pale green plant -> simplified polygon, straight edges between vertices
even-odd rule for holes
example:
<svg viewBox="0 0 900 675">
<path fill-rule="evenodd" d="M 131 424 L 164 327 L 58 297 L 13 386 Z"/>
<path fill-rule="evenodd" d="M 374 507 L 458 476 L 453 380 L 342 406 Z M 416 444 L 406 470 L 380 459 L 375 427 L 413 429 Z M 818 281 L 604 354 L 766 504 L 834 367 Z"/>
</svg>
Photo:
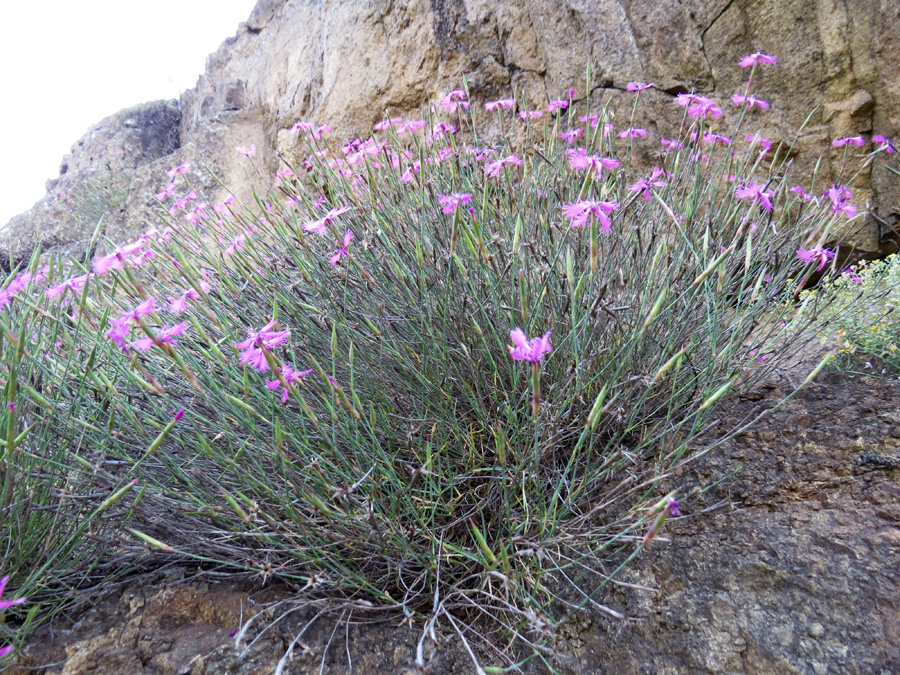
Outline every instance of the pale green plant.
<svg viewBox="0 0 900 675">
<path fill-rule="evenodd" d="M 845 362 L 858 361 L 878 371 L 884 363 L 894 372 L 900 369 L 900 275 L 900 255 L 894 254 L 884 259 L 860 262 L 816 288 L 804 292 L 801 296 L 801 317 L 808 314 L 807 303 L 813 299 L 817 300 L 816 305 L 829 308 L 819 314 L 818 329 L 821 341 L 834 347 Z M 877 369 L 872 363 L 873 359 L 879 363 Z"/>
</svg>

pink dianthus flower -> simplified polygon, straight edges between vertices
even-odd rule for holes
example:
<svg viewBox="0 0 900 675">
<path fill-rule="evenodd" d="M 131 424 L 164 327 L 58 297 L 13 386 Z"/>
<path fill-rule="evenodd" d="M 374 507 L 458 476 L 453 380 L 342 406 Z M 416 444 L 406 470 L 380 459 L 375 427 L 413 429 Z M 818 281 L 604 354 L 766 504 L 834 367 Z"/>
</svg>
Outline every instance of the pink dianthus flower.
<svg viewBox="0 0 900 675">
<path fill-rule="evenodd" d="M 812 249 L 799 249 L 796 251 L 797 257 L 800 261 L 806 264 L 810 264 L 815 262 L 819 263 L 815 271 L 821 271 L 835 255 L 834 252 L 824 248 L 814 248 Z"/>
<path fill-rule="evenodd" d="M 833 140 L 832 143 L 833 147 L 840 147 L 844 146 L 848 144 L 852 144 L 858 147 L 862 147 L 865 143 L 865 140 L 862 135 L 859 135 L 851 137 L 845 137 Z"/>
<path fill-rule="evenodd" d="M 516 103 L 515 99 L 510 98 L 508 99 L 499 99 L 494 101 L 486 102 L 484 105 L 485 110 L 490 111 L 505 109 L 514 108 Z"/>
<path fill-rule="evenodd" d="M 633 139 L 639 137 L 643 137 L 647 135 L 647 130 L 642 128 L 630 128 L 620 132 L 618 135 L 619 138 L 626 138 Z"/>
<path fill-rule="evenodd" d="M 745 68 L 755 66 L 759 64 L 764 64 L 777 65 L 777 61 L 776 57 L 764 54 L 760 52 L 755 53 L 747 56 L 740 59 L 739 64 L 740 67 Z"/>
<path fill-rule="evenodd" d="M 577 202 L 564 205 L 563 210 L 565 217 L 570 220 L 572 227 L 581 228 L 585 227 L 592 216 L 597 218 L 600 222 L 602 231 L 607 234 L 611 232 L 611 222 L 608 215 L 610 213 L 619 207 L 619 203 L 614 201 L 582 200 Z"/>
<path fill-rule="evenodd" d="M 138 350 L 143 352 L 147 351 L 159 343 L 177 346 L 177 342 L 174 339 L 174 337 L 185 333 L 187 329 L 186 323 L 182 322 L 171 326 L 165 326 L 158 331 L 156 335 L 156 340 L 150 337 L 145 337 L 135 341 L 133 346 Z"/>
<path fill-rule="evenodd" d="M 749 199 L 752 200 L 754 205 L 758 205 L 765 210 L 771 212 L 774 207 L 771 199 L 773 195 L 772 191 L 763 189 L 766 187 L 752 182 L 745 186 L 740 186 L 736 188 L 735 193 L 736 197 L 741 200 Z"/>
<path fill-rule="evenodd" d="M 576 170 L 587 170 L 592 173 L 594 178 L 598 178 L 603 169 L 614 169 L 620 165 L 619 160 L 612 158 L 605 158 L 594 155 L 589 156 L 584 148 L 574 148 L 566 151 L 571 167 Z"/>
<path fill-rule="evenodd" d="M 508 156 L 485 165 L 484 171 L 487 176 L 497 177 L 504 166 L 517 166 L 521 167 L 524 165 L 522 160 L 514 154 Z"/>
<path fill-rule="evenodd" d="M 304 224 L 303 227 L 307 232 L 312 232 L 324 236 L 327 232 L 326 227 L 338 216 L 350 210 L 353 207 L 337 207 L 332 209 L 321 218 Z"/>
<path fill-rule="evenodd" d="M 752 96 L 745 96 L 736 94 L 731 97 L 734 104 L 738 106 L 747 105 L 748 109 L 756 106 L 763 110 L 767 109 L 770 107 L 768 102 L 764 100 L 758 99 Z"/>
<path fill-rule="evenodd" d="M 543 360 L 544 356 L 552 351 L 552 347 L 549 341 L 549 337 L 552 331 L 548 330 L 542 337 L 536 337 L 529 341 L 521 328 L 517 327 L 509 333 L 514 346 L 508 347 L 510 354 L 514 360 L 522 360 L 535 364 Z"/>
<path fill-rule="evenodd" d="M 438 197 L 439 204 L 443 214 L 450 214 L 457 210 L 461 206 L 467 204 L 472 198 L 472 194 L 468 193 L 452 193 L 448 195 L 439 194 Z"/>
<path fill-rule="evenodd" d="M 564 110 L 569 107 L 569 102 L 564 100 L 554 100 L 549 103 L 546 109 L 548 113 L 552 113 L 557 111 Z"/>
<path fill-rule="evenodd" d="M 289 364 L 284 364 L 281 368 L 281 375 L 287 387 L 283 386 L 281 380 L 277 379 L 266 382 L 268 388 L 273 391 L 281 388 L 282 392 L 281 397 L 282 402 L 286 403 L 289 397 L 289 391 L 288 387 L 295 382 L 312 372 L 313 370 L 297 371 Z"/>
</svg>

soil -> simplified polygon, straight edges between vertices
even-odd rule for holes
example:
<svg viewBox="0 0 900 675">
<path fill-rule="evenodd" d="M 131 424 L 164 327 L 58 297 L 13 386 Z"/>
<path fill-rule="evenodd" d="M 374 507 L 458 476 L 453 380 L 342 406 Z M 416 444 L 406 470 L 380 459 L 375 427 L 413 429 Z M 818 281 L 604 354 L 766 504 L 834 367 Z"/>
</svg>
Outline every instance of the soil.
<svg viewBox="0 0 900 675">
<path fill-rule="evenodd" d="M 555 668 L 558 673 L 635 674 L 729 673 L 756 674 L 900 674 L 900 379 L 867 370 L 857 373 L 828 371 L 751 429 L 683 468 L 669 486 L 679 490 L 682 517 L 668 520 L 665 530 L 618 579 L 654 588 L 656 593 L 615 586 L 602 601 L 627 617 L 620 621 L 601 613 L 586 612 L 558 629 Z M 295 612 L 265 633 L 242 658 L 232 636 L 244 619 L 290 592 L 278 587 L 260 589 L 261 580 L 180 567 L 143 575 L 118 586 L 80 615 L 51 623 L 30 638 L 15 675 L 104 675 L 108 674 L 197 675 L 272 673 L 294 637 L 314 615 Z M 283 673 L 411 674 L 422 626 L 370 623 L 351 615 L 343 621 L 313 621 Z M 778 403 L 796 383 L 787 378 L 734 397 L 720 408 L 723 429 Z M 450 634 L 438 649 L 426 640 L 426 672 L 439 675 L 476 672 L 459 639 Z M 522 668 L 529 673 L 550 672 L 533 660 Z"/>
</svg>

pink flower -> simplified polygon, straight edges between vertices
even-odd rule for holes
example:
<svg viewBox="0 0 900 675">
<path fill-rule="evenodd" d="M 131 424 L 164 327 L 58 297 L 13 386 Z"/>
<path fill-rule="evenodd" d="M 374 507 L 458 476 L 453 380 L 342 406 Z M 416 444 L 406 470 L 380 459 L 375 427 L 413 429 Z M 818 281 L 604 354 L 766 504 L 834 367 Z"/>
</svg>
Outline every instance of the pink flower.
<svg viewBox="0 0 900 675">
<path fill-rule="evenodd" d="M 284 364 L 281 368 L 281 375 L 285 383 L 289 386 L 302 378 L 312 372 L 312 370 L 300 371 L 294 370 L 292 366 L 288 364 Z M 283 403 L 286 403 L 289 397 L 289 389 L 283 386 L 280 379 L 276 379 L 271 381 L 267 380 L 266 384 L 269 389 L 273 391 L 281 388 L 282 392 L 281 399 Z"/>
<path fill-rule="evenodd" d="M 468 193 L 452 193 L 449 195 L 445 195 L 439 194 L 439 204 L 443 214 L 450 214 L 457 210 L 461 206 L 467 204 L 472 198 L 472 194 Z"/>
<path fill-rule="evenodd" d="M 511 165 L 521 167 L 524 165 L 522 160 L 514 154 L 512 154 L 506 157 L 485 165 L 484 171 L 487 176 L 498 177 L 502 167 Z"/>
<path fill-rule="evenodd" d="M 167 174 L 170 179 L 174 179 L 178 175 L 188 174 L 192 168 L 190 163 L 182 163 L 182 164 L 168 171 Z"/>
<path fill-rule="evenodd" d="M 4 576 L 0 581 L 0 612 L 10 607 L 22 604 L 26 602 L 27 598 L 23 597 L 12 600 L 2 600 L 2 596 L 10 576 Z"/>
<path fill-rule="evenodd" d="M 812 249 L 798 249 L 796 252 L 798 259 L 805 264 L 809 264 L 818 261 L 818 265 L 815 271 L 821 271 L 835 255 L 835 252 L 822 248 L 814 248 Z"/>
<path fill-rule="evenodd" d="M 176 187 L 175 183 L 169 183 L 162 191 L 156 194 L 156 199 L 160 201 L 165 201 L 166 197 L 174 196 L 174 192 Z"/>
<path fill-rule="evenodd" d="M 138 239 L 130 244 L 117 247 L 109 254 L 95 259 L 92 265 L 93 272 L 98 275 L 103 275 L 112 270 L 120 270 L 124 267 L 125 257 L 130 256 L 140 250 L 145 244 L 144 239 Z"/>
<path fill-rule="evenodd" d="M 453 125 L 445 122 L 439 122 L 432 127 L 431 136 L 432 140 L 448 134 L 454 134 L 457 132 L 457 128 Z"/>
<path fill-rule="evenodd" d="M 678 141 L 674 140 L 670 140 L 665 138 L 661 138 L 661 143 L 664 148 L 666 153 L 682 149 L 684 147 L 682 143 Z"/>
<path fill-rule="evenodd" d="M 842 212 L 849 218 L 853 218 L 856 214 L 856 207 L 848 202 L 853 196 L 851 192 L 847 189 L 833 184 L 831 187 L 822 194 L 832 202 L 834 213 Z"/>
<path fill-rule="evenodd" d="M 732 96 L 733 103 L 738 106 L 745 105 L 745 104 L 750 108 L 756 106 L 764 110 L 768 109 L 770 107 L 768 102 L 764 100 L 758 99 L 752 96 L 745 96 L 737 94 Z"/>
<path fill-rule="evenodd" d="M 861 135 L 851 137 L 846 137 L 833 140 L 832 143 L 833 147 L 841 147 L 851 143 L 857 147 L 861 147 L 865 144 L 865 140 Z"/>
<path fill-rule="evenodd" d="M 747 135 L 745 139 L 751 146 L 757 144 L 761 145 L 763 149 L 761 154 L 764 154 L 770 151 L 772 146 L 772 143 L 763 137 L 758 134 L 754 135 Z"/>
<path fill-rule="evenodd" d="M 306 231 L 315 233 L 323 236 L 327 234 L 326 226 L 330 224 L 336 217 L 350 210 L 353 207 L 337 207 L 332 209 L 324 216 L 317 220 L 304 224 L 303 227 Z"/>
<path fill-rule="evenodd" d="M 26 271 L 17 275 L 9 284 L 6 288 L 0 291 L 0 307 L 7 305 L 17 293 L 26 288 L 32 277 L 30 273 Z M 36 284 L 40 280 L 36 278 L 35 280 Z"/>
<path fill-rule="evenodd" d="M 250 145 L 246 147 L 238 146 L 235 147 L 236 152 L 247 157 L 252 157 L 256 156 L 256 148 L 254 144 L 250 144 Z"/>
<path fill-rule="evenodd" d="M 110 321 L 111 328 L 107 333 L 107 337 L 115 343 L 118 347 L 124 351 L 127 351 L 126 343 L 127 337 L 130 330 L 130 320 L 124 318 L 114 319 Z"/>
<path fill-rule="evenodd" d="M 475 161 L 483 161 L 489 157 L 495 156 L 497 155 L 497 151 L 491 148 L 474 148 L 466 146 L 463 150 L 468 156 L 475 155 Z"/>
<path fill-rule="evenodd" d="M 317 140 L 321 140 L 321 135 L 324 133 L 331 132 L 332 128 L 326 124 L 316 127 L 312 123 L 300 121 L 297 121 L 289 130 L 289 134 L 296 136 L 301 130 L 311 135 Z"/>
<path fill-rule="evenodd" d="M 396 132 L 399 134 L 410 132 L 414 132 L 425 127 L 425 122 L 421 120 L 408 120 L 401 123 L 396 127 Z"/>
<path fill-rule="evenodd" d="M 24 597 L 13 600 L 5 601 L 2 600 L 2 595 L 9 578 L 8 576 L 4 576 L 0 581 L 0 614 L 7 608 L 25 603 L 27 599 Z M 0 659 L 1 659 L 13 651 L 13 646 L 9 645 L 0 649 Z M 14 404 L 10 402 L 10 410 L 12 410 Z"/>
<path fill-rule="evenodd" d="M 618 134 L 618 138 L 629 138 L 631 139 L 639 137 L 643 137 L 647 135 L 647 130 L 642 128 L 630 128 L 625 130 L 624 130 Z"/>
<path fill-rule="evenodd" d="M 177 314 L 184 312 L 186 310 L 188 298 L 197 299 L 200 297 L 199 293 L 193 288 L 189 288 L 177 299 L 173 300 L 171 296 L 169 297 L 170 303 L 168 308 L 170 312 Z"/>
<path fill-rule="evenodd" d="M 594 155 L 588 157 L 586 149 L 580 148 L 566 150 L 572 168 L 576 170 L 588 170 L 596 179 L 604 169 L 614 169 L 620 165 L 619 160 L 611 158 L 605 158 Z"/>
<path fill-rule="evenodd" d="M 385 119 L 377 123 L 372 128 L 377 131 L 381 131 L 386 130 L 403 122 L 403 117 L 394 117 L 396 118 Z"/>
<path fill-rule="evenodd" d="M 148 315 L 159 311 L 155 304 L 155 298 L 151 296 L 139 304 L 133 309 L 123 314 L 119 321 L 133 321 Z"/>
<path fill-rule="evenodd" d="M 266 358 L 264 350 L 256 347 L 248 347 L 239 358 L 239 364 L 244 365 L 248 365 L 261 372 L 267 372 L 269 368 L 268 361 Z"/>
<path fill-rule="evenodd" d="M 449 112 L 456 112 L 458 108 L 469 109 L 469 103 L 463 100 L 466 98 L 466 92 L 463 90 L 455 90 L 448 93 L 436 106 Z"/>
<path fill-rule="evenodd" d="M 582 200 L 571 204 L 564 205 L 563 209 L 565 217 L 572 221 L 570 226 L 582 228 L 586 226 L 590 217 L 594 215 L 600 222 L 602 231 L 607 234 L 611 232 L 611 224 L 608 214 L 619 207 L 619 203 L 611 201 Z"/>
<path fill-rule="evenodd" d="M 285 342 L 289 334 L 289 330 L 275 331 L 271 330 L 277 322 L 273 319 L 257 332 L 248 327 L 248 339 L 239 343 L 235 343 L 236 348 L 245 350 L 238 362 L 243 365 L 248 365 L 262 372 L 266 372 L 269 367 L 264 353 Z"/>
<path fill-rule="evenodd" d="M 719 134 L 711 132 L 706 132 L 703 137 L 703 141 L 708 144 L 721 143 L 725 145 L 731 145 L 731 139 Z"/>
<path fill-rule="evenodd" d="M 347 247 L 349 246 L 350 242 L 354 237 L 353 233 L 348 229 L 344 235 L 342 246 L 329 258 L 329 263 L 335 266 L 342 256 L 349 258 L 349 252 Z"/>
<path fill-rule="evenodd" d="M 747 56 L 740 59 L 739 64 L 740 67 L 745 68 L 755 66 L 759 64 L 766 64 L 777 65 L 777 61 L 776 57 L 764 54 L 760 52 L 755 53 Z"/>
<path fill-rule="evenodd" d="M 237 251 L 243 250 L 243 247 L 247 239 L 246 234 L 242 233 L 237 235 L 235 239 L 229 242 L 223 253 L 225 255 L 230 256 L 234 255 Z"/>
<path fill-rule="evenodd" d="M 484 105 L 485 110 L 490 111 L 514 108 L 516 103 L 515 99 L 511 98 L 507 99 L 499 99 L 494 101 L 486 102 Z"/>
<path fill-rule="evenodd" d="M 568 143 L 572 143 L 582 134 L 583 130 L 582 128 L 577 128 L 565 132 L 561 132 L 560 135 L 561 139 L 567 141 Z"/>
<path fill-rule="evenodd" d="M 710 99 L 699 95 L 689 94 L 680 94 L 676 97 L 675 101 L 679 106 L 687 108 L 688 115 L 692 117 L 698 117 L 705 120 L 709 117 L 717 118 L 721 116 L 722 112 L 720 108 Z"/>
<path fill-rule="evenodd" d="M 272 331 L 276 324 L 276 320 L 272 319 L 258 331 L 254 331 L 250 326 L 247 330 L 249 336 L 247 340 L 234 344 L 239 349 L 247 349 L 253 346 L 259 346 L 270 350 L 274 347 L 279 345 L 285 342 L 290 334 L 290 330 Z"/>
<path fill-rule="evenodd" d="M 627 91 L 641 92 L 653 86 L 656 83 L 629 82 L 626 86 Z"/>
<path fill-rule="evenodd" d="M 536 119 L 542 117 L 543 112 L 538 110 L 534 110 L 530 111 L 521 111 L 519 114 L 520 118 L 524 120 L 531 119 Z"/>
<path fill-rule="evenodd" d="M 752 182 L 745 186 L 740 186 L 736 188 L 735 193 L 736 197 L 741 200 L 748 199 L 752 200 L 754 205 L 758 205 L 765 210 L 771 212 L 774 207 L 771 199 L 773 195 L 772 191 L 765 190 L 763 185 L 758 185 Z"/>
<path fill-rule="evenodd" d="M 140 267 L 150 260 L 156 257 L 156 253 L 152 249 L 146 251 L 139 255 L 133 257 L 129 259 L 129 262 L 136 267 Z"/>
<path fill-rule="evenodd" d="M 555 100 L 550 102 L 546 110 L 549 114 L 557 111 L 564 110 L 569 107 L 569 102 L 564 100 Z"/>
<path fill-rule="evenodd" d="M 156 335 L 156 341 L 149 337 L 142 338 L 134 342 L 134 347 L 143 352 L 147 351 L 159 343 L 163 343 L 178 346 L 173 337 L 186 333 L 187 327 L 184 321 L 172 326 L 163 326 Z"/>
<path fill-rule="evenodd" d="M 508 347 L 510 354 L 514 360 L 522 360 L 535 364 L 543 360 L 544 356 L 552 351 L 552 348 L 549 341 L 549 337 L 552 331 L 548 330 L 543 337 L 536 337 L 528 341 L 524 332 L 521 328 L 517 327 L 509 333 L 514 346 Z"/>
<path fill-rule="evenodd" d="M 795 186 L 789 189 L 790 192 L 798 194 L 800 199 L 806 202 L 817 201 L 816 197 L 805 192 L 801 186 Z"/>
<path fill-rule="evenodd" d="M 629 187 L 629 192 L 643 192 L 643 196 L 646 201 L 651 201 L 652 197 L 651 191 L 651 187 L 663 187 L 667 183 L 661 179 L 667 177 L 666 173 L 658 167 L 653 167 L 650 178 L 646 179 L 642 179 Z"/>
<path fill-rule="evenodd" d="M 880 144 L 876 151 L 884 150 L 887 154 L 891 154 L 895 152 L 896 148 L 890 140 L 882 135 L 877 134 L 872 136 L 872 142 Z"/>
<path fill-rule="evenodd" d="M 660 531 L 665 521 L 670 515 L 676 517 L 680 516 L 679 505 L 677 501 L 674 497 L 668 497 L 664 505 L 657 516 L 655 509 L 659 508 L 659 504 L 647 515 L 652 516 L 656 515 L 656 517 L 642 541 L 642 546 L 647 546 Z"/>
<path fill-rule="evenodd" d="M 850 268 L 845 268 L 841 273 L 845 275 L 852 281 L 857 284 L 862 284 L 862 280 L 855 272 L 855 271 Z"/>
<path fill-rule="evenodd" d="M 49 265 L 45 265 L 36 273 L 33 279 L 34 284 L 41 283 L 45 281 L 49 273 Z"/>
<path fill-rule="evenodd" d="M 63 295 L 68 288 L 74 294 L 79 291 L 93 274 L 85 274 L 77 277 L 73 277 L 56 286 L 52 286 L 46 289 L 45 294 L 48 298 L 53 299 L 57 298 Z"/>
</svg>

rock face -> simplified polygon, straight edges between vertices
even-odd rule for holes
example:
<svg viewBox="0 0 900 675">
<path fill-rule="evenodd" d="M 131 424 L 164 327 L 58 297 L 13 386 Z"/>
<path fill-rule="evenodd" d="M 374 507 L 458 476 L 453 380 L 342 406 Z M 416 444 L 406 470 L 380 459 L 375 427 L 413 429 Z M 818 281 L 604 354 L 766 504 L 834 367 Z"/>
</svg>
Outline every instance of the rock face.
<svg viewBox="0 0 900 675">
<path fill-rule="evenodd" d="M 149 196 L 166 185 L 165 169 L 192 158 L 196 166 L 212 169 L 227 185 L 235 164 L 233 146 L 254 143 L 261 149 L 258 167 L 272 173 L 280 167 L 275 152 L 290 161 L 298 161 L 296 140 L 287 131 L 298 118 L 332 125 L 338 138 L 365 133 L 386 114 L 410 114 L 466 81 L 474 101 L 515 93 L 542 104 L 574 87 L 576 100 L 599 104 L 609 99 L 621 112 L 629 109 L 632 95 L 623 91 L 628 81 L 656 81 L 657 89 L 646 92 L 638 120 L 653 133 L 665 134 L 680 117 L 671 96 L 693 90 L 715 98 L 734 111 L 727 98 L 745 88 L 747 72 L 737 67 L 738 58 L 756 51 L 778 55 L 779 67 L 758 70 L 752 91 L 773 104 L 769 113 L 753 113 L 746 129 L 765 128 L 771 141 L 790 143 L 797 137 L 797 179 L 808 177 L 816 157 L 824 156 L 820 172 L 825 179 L 852 176 L 862 165 L 863 149 L 832 149 L 831 139 L 862 134 L 900 135 L 900 5 L 890 0 L 662 0 L 653 4 L 637 0 L 413 0 L 401 3 L 390 0 L 260 0 L 246 23 L 212 55 L 196 87 L 184 93 L 178 104 L 151 104 L 162 120 L 181 120 L 164 143 L 122 143 L 121 161 L 134 170 L 127 200 L 105 219 L 105 234 L 118 241 L 143 230 Z M 93 137 L 157 139 L 153 115 L 138 117 L 126 111 L 103 121 L 74 147 L 49 195 L 0 233 L 0 259 L 27 256 L 32 234 L 40 225 L 43 249 L 85 240 L 97 222 L 75 222 L 51 203 L 71 179 L 75 168 L 111 161 L 112 153 L 94 153 Z M 900 179 L 883 168 L 864 168 L 854 185 L 861 205 L 868 201 L 876 214 L 847 236 L 868 256 L 896 248 L 895 226 L 900 212 Z M 727 132 L 734 121 L 726 116 L 720 127 Z M 136 119 L 139 126 L 128 129 L 127 119 Z"/>
<path fill-rule="evenodd" d="M 63 158 L 58 178 L 46 182 L 47 194 L 28 211 L 13 218 L 0 233 L 0 256 L 6 264 L 12 254 L 17 261 L 29 257 L 39 232 L 41 250 L 64 249 L 65 254 L 82 258 L 96 228 L 124 219 L 126 203 L 134 190 L 133 179 L 141 168 L 163 157 L 168 157 L 180 147 L 181 112 L 177 101 L 158 101 L 127 109 L 106 118 L 87 132 Z"/>
</svg>

